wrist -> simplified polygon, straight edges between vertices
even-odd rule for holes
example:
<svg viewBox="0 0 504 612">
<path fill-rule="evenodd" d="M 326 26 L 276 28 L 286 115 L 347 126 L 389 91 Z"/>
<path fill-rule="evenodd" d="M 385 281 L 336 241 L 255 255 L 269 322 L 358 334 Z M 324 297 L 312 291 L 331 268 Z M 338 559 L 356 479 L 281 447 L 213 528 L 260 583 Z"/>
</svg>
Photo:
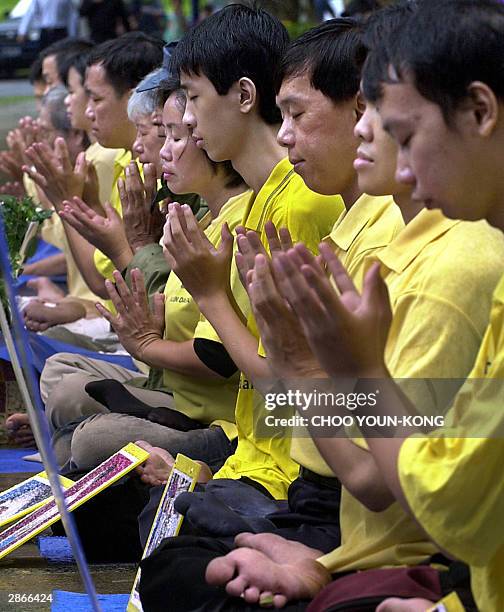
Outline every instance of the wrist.
<svg viewBox="0 0 504 612">
<path fill-rule="evenodd" d="M 159 367 L 157 355 L 162 348 L 163 340 L 162 338 L 152 333 L 152 337 L 145 339 L 135 352 L 135 354 L 132 353 L 135 358 L 151 367 Z"/>
<path fill-rule="evenodd" d="M 127 248 L 126 246 L 120 251 L 116 253 L 111 253 L 110 258 L 114 265 L 117 270 L 124 270 L 128 267 L 132 260 L 134 255 L 132 251 L 128 244 Z"/>
<path fill-rule="evenodd" d="M 201 311 L 207 319 L 210 319 L 211 315 L 217 312 L 222 313 L 225 309 L 232 308 L 232 306 L 226 293 L 224 290 L 218 290 L 208 294 L 203 294 L 199 295 L 192 293 L 193 298 L 197 303 Z"/>
</svg>

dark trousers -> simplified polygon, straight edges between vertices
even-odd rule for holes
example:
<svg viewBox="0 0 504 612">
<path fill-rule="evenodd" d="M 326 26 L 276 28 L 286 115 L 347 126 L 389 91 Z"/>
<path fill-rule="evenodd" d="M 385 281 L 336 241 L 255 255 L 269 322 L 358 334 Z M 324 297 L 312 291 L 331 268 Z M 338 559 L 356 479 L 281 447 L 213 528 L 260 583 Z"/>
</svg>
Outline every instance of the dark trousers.
<svg viewBox="0 0 504 612">
<path fill-rule="evenodd" d="M 242 599 L 228 596 L 223 587 L 215 587 L 207 584 L 204 577 L 207 565 L 211 560 L 229 553 L 229 547 L 217 539 L 193 536 L 180 536 L 176 538 L 168 539 L 150 556 L 141 562 L 140 596 L 144 612 L 181 612 L 249 612 L 265 609 L 258 606 L 245 603 Z M 299 612 L 307 609 L 310 601 L 298 601 L 281 608 L 288 612 Z"/>
<path fill-rule="evenodd" d="M 197 516 L 192 524 L 185 519 L 181 535 L 176 538 L 167 538 L 142 564 L 142 576 L 140 590 L 144 611 L 151 612 L 161 611 L 166 602 L 170 601 L 170 610 L 185 612 L 200 611 L 253 610 L 257 607 L 247 605 L 240 599 L 229 597 L 223 588 L 209 586 L 205 580 L 206 567 L 212 559 L 225 555 L 233 549 L 233 536 L 241 531 L 270 532 L 326 552 L 335 549 L 340 543 L 339 515 L 340 487 L 335 478 L 330 480 L 331 486 L 325 486 L 329 481 L 316 482 L 300 477 L 291 484 L 288 495 L 288 504 L 265 499 L 265 508 L 270 503 L 277 503 L 278 509 L 259 517 L 261 505 L 257 503 L 257 492 L 250 491 L 250 498 L 258 511 L 254 517 L 250 509 L 252 504 L 247 501 L 247 491 L 243 489 L 243 483 L 230 483 L 226 491 L 225 480 L 219 490 L 220 502 L 228 498 L 228 506 L 232 505 L 238 513 L 240 501 L 244 511 L 248 509 L 248 516 L 240 515 L 236 524 L 242 527 L 235 534 L 231 531 L 224 536 L 221 527 L 225 521 L 232 526 L 227 514 L 221 517 L 216 511 L 210 519 L 206 516 L 198 528 Z M 156 506 L 153 502 L 143 513 L 144 531 L 152 522 L 152 517 L 147 521 L 146 512 L 153 512 Z M 284 610 L 304 610 L 309 602 L 297 602 Z M 219 537 L 211 533 L 212 522 Z M 248 522 L 249 528 L 243 528 L 243 521 Z M 201 528 L 202 523 L 207 529 L 206 533 Z"/>
</svg>

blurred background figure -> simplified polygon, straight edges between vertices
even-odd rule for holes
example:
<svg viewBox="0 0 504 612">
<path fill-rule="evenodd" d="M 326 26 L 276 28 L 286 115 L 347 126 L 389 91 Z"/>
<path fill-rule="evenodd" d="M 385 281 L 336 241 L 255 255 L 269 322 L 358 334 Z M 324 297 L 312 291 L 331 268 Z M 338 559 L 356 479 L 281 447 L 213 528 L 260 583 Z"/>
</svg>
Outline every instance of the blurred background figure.
<svg viewBox="0 0 504 612">
<path fill-rule="evenodd" d="M 211 3 L 206 3 L 201 10 L 199 17 L 199 21 L 202 21 L 210 16 L 214 13 L 216 9 L 215 5 Z"/>
<path fill-rule="evenodd" d="M 331 17 L 335 18 L 337 15 L 334 9 L 329 0 L 313 0 L 313 8 L 315 13 L 316 19 L 320 22 L 324 21 L 327 12 Z"/>
<path fill-rule="evenodd" d="M 167 24 L 167 17 L 162 4 L 160 0 L 133 0 L 131 4 L 131 18 L 134 28 L 159 39 L 163 39 L 164 31 Z"/>
<path fill-rule="evenodd" d="M 77 34 L 78 22 L 78 15 L 72 0 L 32 0 L 28 10 L 24 15 L 21 20 L 18 31 L 18 41 L 23 43 L 30 28 L 36 20 L 40 26 L 40 48 L 43 49 L 52 43 L 68 36 L 74 36 Z"/>
<path fill-rule="evenodd" d="M 97 44 L 116 37 L 130 30 L 131 28 L 126 7 L 123 0 L 83 0 L 79 10 L 80 16 L 86 18 L 88 24 L 91 40 Z"/>
<path fill-rule="evenodd" d="M 342 16 L 347 17 L 357 16 L 358 15 L 363 16 L 367 16 L 372 13 L 372 12 L 381 8 L 381 3 L 377 0 L 351 0 L 346 7 L 345 11 L 342 14 Z"/>
</svg>

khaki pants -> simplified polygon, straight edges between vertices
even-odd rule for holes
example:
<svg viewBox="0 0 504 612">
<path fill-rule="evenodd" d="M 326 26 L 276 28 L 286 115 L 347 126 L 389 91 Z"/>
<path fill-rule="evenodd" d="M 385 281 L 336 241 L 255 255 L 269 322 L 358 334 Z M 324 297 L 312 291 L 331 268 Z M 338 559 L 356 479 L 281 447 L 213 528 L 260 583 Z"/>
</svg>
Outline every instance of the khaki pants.
<svg viewBox="0 0 504 612">
<path fill-rule="evenodd" d="M 149 406 L 175 408 L 173 397 L 168 393 L 139 388 L 127 384 L 134 378 L 140 378 L 141 374 L 107 362 L 69 353 L 60 353 L 49 358 L 41 375 L 40 388 L 53 436 L 53 444 L 59 465 L 82 471 L 92 469 L 128 443 L 143 440 L 169 451 L 174 456 L 180 452 L 194 459 L 202 460 L 217 471 L 235 448 L 219 427 L 182 432 L 147 420 L 124 414 L 113 413 L 86 393 L 85 384 L 105 379 L 113 379 L 126 384 L 130 393 Z M 77 426 L 68 424 L 82 419 Z"/>
</svg>

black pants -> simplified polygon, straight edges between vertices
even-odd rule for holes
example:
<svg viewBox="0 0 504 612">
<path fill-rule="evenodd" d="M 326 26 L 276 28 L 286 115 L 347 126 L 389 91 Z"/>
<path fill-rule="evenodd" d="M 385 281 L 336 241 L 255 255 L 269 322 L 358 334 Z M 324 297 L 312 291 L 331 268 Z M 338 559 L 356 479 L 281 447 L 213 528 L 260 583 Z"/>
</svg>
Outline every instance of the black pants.
<svg viewBox="0 0 504 612">
<path fill-rule="evenodd" d="M 212 559 L 225 555 L 233 549 L 233 533 L 226 537 L 212 537 L 211 533 L 203 533 L 186 525 L 185 535 L 167 539 L 142 563 L 142 575 L 140 589 L 143 607 L 146 612 L 157 612 L 165 609 L 166 602 L 170 602 L 170 610 L 185 612 L 239 610 L 247 611 L 261 608 L 247 605 L 240 599 L 229 597 L 223 588 L 209 586 L 205 580 L 206 567 Z M 288 507 L 262 517 L 259 523 L 256 517 L 244 517 L 251 520 L 252 531 L 273 533 L 318 549 L 327 553 L 340 545 L 339 513 L 340 495 L 340 486 L 329 487 L 300 477 L 293 482 L 289 489 Z M 304 610 L 309 602 L 296 602 L 284 610 Z M 217 514 L 213 519 L 217 527 L 222 523 Z"/>
<path fill-rule="evenodd" d="M 204 578 L 207 565 L 212 560 L 228 553 L 229 547 L 215 538 L 208 538 L 193 536 L 180 536 L 176 538 L 166 539 L 158 549 L 141 563 L 140 596 L 144 612 L 217 612 L 248 612 L 265 609 L 259 606 L 245 603 L 242 599 L 228 596 L 223 587 L 208 586 Z M 310 601 L 299 601 L 288 605 L 281 609 L 290 612 L 299 612 L 307 609 Z"/>
</svg>

